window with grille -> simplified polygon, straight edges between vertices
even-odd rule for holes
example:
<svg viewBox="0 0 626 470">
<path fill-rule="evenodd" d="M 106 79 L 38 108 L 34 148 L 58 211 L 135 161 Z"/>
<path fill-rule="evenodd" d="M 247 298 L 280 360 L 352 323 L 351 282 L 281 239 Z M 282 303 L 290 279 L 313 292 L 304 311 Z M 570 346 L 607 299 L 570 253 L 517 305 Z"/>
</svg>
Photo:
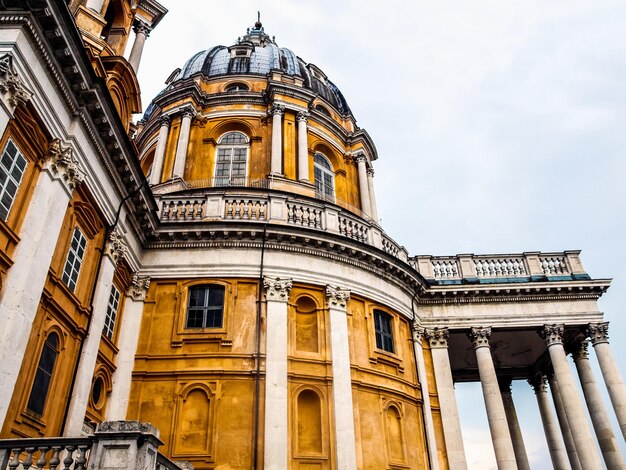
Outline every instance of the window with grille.
<svg viewBox="0 0 626 470">
<path fill-rule="evenodd" d="M 106 315 L 105 322 L 103 330 L 103 334 L 110 339 L 112 339 L 114 331 L 116 318 L 120 300 L 120 292 L 113 284 L 110 294 L 108 302 Z"/>
<path fill-rule="evenodd" d="M 317 197 L 333 202 L 335 198 L 334 191 L 334 173 L 332 169 L 332 166 L 327 158 L 323 155 L 317 152 L 314 157 L 314 178 L 316 189 Z"/>
<path fill-rule="evenodd" d="M 0 218 L 6 222 L 21 182 L 27 165 L 27 161 L 11 140 L 9 140 L 0 158 Z"/>
<path fill-rule="evenodd" d="M 224 294 L 224 287 L 216 285 L 204 285 L 202 286 L 196 286 L 189 289 L 186 328 L 221 328 L 223 324 Z"/>
<path fill-rule="evenodd" d="M 53 332 L 48 335 L 44 344 L 33 383 L 27 406 L 28 410 L 38 415 L 43 415 L 46 401 L 51 382 L 55 364 L 59 353 L 59 338 L 57 334 Z"/>
<path fill-rule="evenodd" d="M 85 237 L 77 226 L 74 230 L 70 247 L 64 268 L 62 278 L 62 280 L 71 291 L 75 291 L 77 281 L 84 256 L 87 242 Z"/>
<path fill-rule="evenodd" d="M 374 315 L 376 342 L 376 348 L 392 353 L 394 353 L 394 346 L 392 328 L 392 317 L 388 314 L 381 311 L 375 310 Z"/>
<path fill-rule="evenodd" d="M 215 186 L 244 186 L 247 175 L 247 166 L 249 143 L 247 136 L 240 132 L 230 132 L 225 134 L 219 139 L 217 149 L 215 173 Z"/>
</svg>

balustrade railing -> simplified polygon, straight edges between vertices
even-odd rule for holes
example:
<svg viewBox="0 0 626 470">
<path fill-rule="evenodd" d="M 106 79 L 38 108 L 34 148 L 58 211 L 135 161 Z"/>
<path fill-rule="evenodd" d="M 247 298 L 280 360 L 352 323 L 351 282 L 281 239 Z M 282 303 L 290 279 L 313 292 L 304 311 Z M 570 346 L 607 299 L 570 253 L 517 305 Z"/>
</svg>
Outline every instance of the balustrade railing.
<svg viewBox="0 0 626 470">
<path fill-rule="evenodd" d="M 432 261 L 432 266 L 435 279 L 450 279 L 459 277 L 459 271 L 457 261 L 453 259 L 437 259 Z"/>
<path fill-rule="evenodd" d="M 541 266 L 544 274 L 548 275 L 552 275 L 567 274 L 568 270 L 564 257 L 560 256 L 550 256 L 546 257 L 540 257 Z"/>
<path fill-rule="evenodd" d="M 162 199 L 161 204 L 161 210 L 160 217 L 161 221 L 182 222 L 195 221 L 200 220 L 204 217 L 206 204 L 206 198 L 202 197 L 189 197 L 171 198 L 167 197 Z"/>
<path fill-rule="evenodd" d="M 70 438 L 13 439 L 0 440 L 0 470 L 30 469 L 31 468 L 57 470 L 82 470 L 86 468 L 93 442 L 93 436 L 88 437 Z"/>
<path fill-rule="evenodd" d="M 312 228 L 321 229 L 322 227 L 323 210 L 300 202 L 291 202 L 287 201 L 287 219 L 288 223 Z"/>
<path fill-rule="evenodd" d="M 368 232 L 369 228 L 364 224 L 350 217 L 346 217 L 340 215 L 338 219 L 339 223 L 339 233 L 345 236 L 356 240 L 362 242 L 368 242 Z"/>
<path fill-rule="evenodd" d="M 522 257 L 490 257 L 475 259 L 474 261 L 477 277 L 514 277 L 525 276 L 527 271 Z"/>
<path fill-rule="evenodd" d="M 267 214 L 267 201 L 259 198 L 224 198 L 225 208 L 225 213 L 224 218 L 228 220 L 243 220 L 262 221 L 266 220 Z"/>
</svg>

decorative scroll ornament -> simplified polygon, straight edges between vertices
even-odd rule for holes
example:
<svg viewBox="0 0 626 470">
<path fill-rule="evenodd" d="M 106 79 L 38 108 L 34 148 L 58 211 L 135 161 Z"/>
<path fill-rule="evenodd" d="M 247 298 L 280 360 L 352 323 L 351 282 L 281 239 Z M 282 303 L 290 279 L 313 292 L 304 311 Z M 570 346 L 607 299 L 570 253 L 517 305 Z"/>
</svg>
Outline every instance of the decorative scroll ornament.
<svg viewBox="0 0 626 470">
<path fill-rule="evenodd" d="M 574 360 L 583 359 L 589 359 L 588 349 L 589 341 L 585 339 L 575 343 L 572 351 L 572 355 Z"/>
<path fill-rule="evenodd" d="M 426 329 L 426 337 L 428 338 L 429 342 L 431 348 L 447 348 L 448 346 L 449 331 L 447 327 L 440 328 L 436 327 L 435 329 Z"/>
<path fill-rule="evenodd" d="M 545 375 L 541 373 L 538 373 L 528 379 L 529 384 L 530 384 L 536 394 L 541 393 L 547 393 L 548 389 L 547 384 L 547 379 Z"/>
<path fill-rule="evenodd" d="M 109 255 L 116 264 L 119 260 L 119 259 L 125 256 L 128 251 L 127 245 L 119 228 L 116 228 L 109 234 L 107 242 L 105 246 L 105 253 Z"/>
<path fill-rule="evenodd" d="M 417 318 L 412 319 L 412 338 L 413 342 L 421 344 L 424 337 L 425 337 L 426 331 L 424 328 L 422 328 Z"/>
<path fill-rule="evenodd" d="M 54 139 L 49 145 L 47 159 L 51 170 L 55 178 L 63 180 L 70 190 L 74 190 L 84 179 L 85 175 L 81 168 L 79 163 L 70 147 L 64 147 L 59 139 Z"/>
<path fill-rule="evenodd" d="M 603 323 L 589 324 L 587 330 L 587 334 L 591 340 L 592 345 L 595 346 L 602 343 L 609 343 L 608 331 L 609 323 L 604 321 Z"/>
<path fill-rule="evenodd" d="M 307 122 L 309 116 L 309 112 L 299 111 L 296 116 L 297 122 Z"/>
<path fill-rule="evenodd" d="M 559 325 L 555 324 L 553 325 L 544 325 L 544 327 L 540 334 L 545 340 L 548 347 L 552 345 L 558 344 L 562 344 L 563 335 L 564 331 L 564 325 Z"/>
<path fill-rule="evenodd" d="M 28 90 L 15 70 L 13 63 L 13 58 L 11 54 L 6 54 L 0 58 L 0 92 L 6 97 L 7 101 L 11 107 L 15 107 L 22 103 L 29 101 L 33 94 L 30 90 Z"/>
<path fill-rule="evenodd" d="M 134 300 L 139 301 L 145 300 L 146 295 L 148 289 L 150 285 L 150 276 L 142 276 L 135 272 L 132 276 L 130 285 L 128 288 L 126 295 L 133 298 Z"/>
<path fill-rule="evenodd" d="M 469 333 L 469 337 L 472 342 L 475 349 L 482 347 L 490 347 L 489 341 L 491 334 L 491 327 L 473 327 Z"/>
<path fill-rule="evenodd" d="M 330 305 L 336 307 L 341 307 L 345 308 L 348 301 L 350 297 L 350 290 L 343 290 L 338 287 L 333 287 L 327 284 L 326 289 L 326 294 Z"/>
<path fill-rule="evenodd" d="M 263 285 L 266 290 L 266 295 L 268 300 L 274 300 L 287 301 L 290 291 L 292 287 L 292 279 L 288 279 L 274 278 L 265 277 L 263 281 Z"/>
</svg>

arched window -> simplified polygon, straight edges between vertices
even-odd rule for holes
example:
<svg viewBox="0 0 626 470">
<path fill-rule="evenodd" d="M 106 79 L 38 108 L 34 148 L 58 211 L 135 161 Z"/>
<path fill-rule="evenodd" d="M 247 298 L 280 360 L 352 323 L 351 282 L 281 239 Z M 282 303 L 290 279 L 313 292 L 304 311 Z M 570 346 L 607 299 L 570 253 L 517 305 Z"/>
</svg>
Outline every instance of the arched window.
<svg viewBox="0 0 626 470">
<path fill-rule="evenodd" d="M 242 83 L 235 83 L 228 85 L 225 90 L 225 92 L 230 93 L 242 92 L 246 92 L 249 91 L 249 87 L 246 84 Z"/>
<path fill-rule="evenodd" d="M 38 415 L 43 415 L 45 404 L 51 381 L 55 363 L 57 359 L 59 351 L 59 338 L 57 334 L 53 332 L 48 335 L 44 344 L 31 391 L 27 406 L 28 410 Z"/>
<path fill-rule="evenodd" d="M 240 132 L 233 131 L 225 134 L 218 141 L 215 171 L 215 186 L 245 186 L 247 173 L 247 165 L 249 145 L 249 141 L 246 135 Z"/>
<path fill-rule="evenodd" d="M 314 157 L 314 178 L 316 187 L 317 197 L 323 199 L 334 202 L 335 198 L 334 189 L 334 174 L 331 163 L 325 156 L 320 153 L 316 153 Z"/>
</svg>

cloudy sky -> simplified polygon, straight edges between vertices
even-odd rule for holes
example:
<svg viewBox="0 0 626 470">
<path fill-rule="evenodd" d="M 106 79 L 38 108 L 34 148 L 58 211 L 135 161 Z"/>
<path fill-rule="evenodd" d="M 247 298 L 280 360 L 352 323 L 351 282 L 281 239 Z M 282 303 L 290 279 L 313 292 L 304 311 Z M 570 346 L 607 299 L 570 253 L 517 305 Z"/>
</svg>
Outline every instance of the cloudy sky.
<svg viewBox="0 0 626 470">
<path fill-rule="evenodd" d="M 508 253 L 581 249 L 584 266 L 593 278 L 613 278 L 613 286 L 599 303 L 611 325 L 612 348 L 624 375 L 626 371 L 626 342 L 618 340 L 626 331 L 626 158 L 626 4 L 621 0 L 553 0 L 545 3 L 534 0 L 475 0 L 468 2 L 444 0 L 338 1 L 273 0 L 269 1 L 161 0 L 170 11 L 147 42 L 139 77 L 145 106 L 162 87 L 167 76 L 195 52 L 218 44 L 230 45 L 252 25 L 259 9 L 266 32 L 305 60 L 318 65 L 343 92 L 360 126 L 368 131 L 378 147 L 379 159 L 375 164 L 377 197 L 383 228 L 412 254 Z M 471 469 L 493 469 L 495 464 L 479 386 L 457 385 L 466 450 Z M 535 468 L 550 468 L 549 460 L 533 394 L 527 385 L 519 382 L 513 390 L 529 455 Z"/>
</svg>

